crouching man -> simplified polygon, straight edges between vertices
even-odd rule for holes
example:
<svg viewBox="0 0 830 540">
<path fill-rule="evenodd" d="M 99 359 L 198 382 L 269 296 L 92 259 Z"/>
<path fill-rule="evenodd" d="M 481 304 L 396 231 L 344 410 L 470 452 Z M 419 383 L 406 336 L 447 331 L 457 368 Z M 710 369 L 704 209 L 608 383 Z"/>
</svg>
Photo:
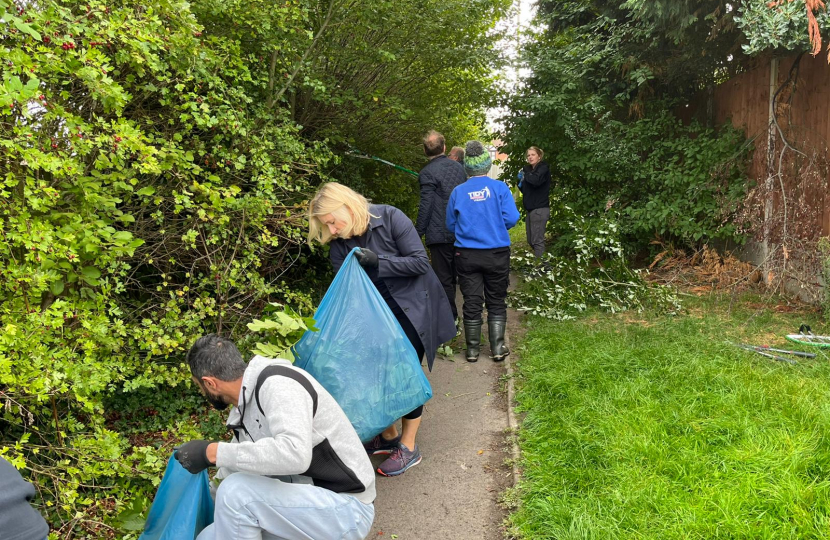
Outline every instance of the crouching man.
<svg viewBox="0 0 830 540">
<path fill-rule="evenodd" d="M 208 335 L 196 341 L 187 356 L 193 378 L 209 402 L 220 411 L 233 404 L 227 424 L 234 432 L 233 442 L 190 441 L 179 446 L 174 457 L 193 475 L 213 465 L 220 467 L 215 478 L 221 480 L 216 493 L 214 524 L 204 530 L 196 540 L 214 540 L 275 538 L 289 540 L 364 539 L 369 532 L 374 517 L 375 479 L 373 467 L 353 427 L 335 400 L 315 379 L 286 360 L 255 357 L 246 365 L 233 342 L 215 335 Z"/>
</svg>

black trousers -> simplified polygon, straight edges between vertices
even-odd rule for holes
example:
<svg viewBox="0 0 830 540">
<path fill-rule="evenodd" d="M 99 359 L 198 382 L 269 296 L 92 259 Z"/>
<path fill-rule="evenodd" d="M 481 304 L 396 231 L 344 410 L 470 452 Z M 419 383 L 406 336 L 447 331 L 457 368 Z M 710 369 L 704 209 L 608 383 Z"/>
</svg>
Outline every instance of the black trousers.
<svg viewBox="0 0 830 540">
<path fill-rule="evenodd" d="M 458 314 L 456 304 L 456 294 L 457 274 L 455 262 L 455 246 L 451 243 L 438 243 L 428 245 L 430 253 L 432 267 L 440 282 L 446 294 L 449 301 L 454 319 L 458 319 Z"/>
<path fill-rule="evenodd" d="M 456 266 L 461 291 L 463 298 L 463 315 L 465 320 L 480 320 L 482 316 L 483 304 L 487 306 L 488 316 L 506 316 L 506 297 L 509 284 L 510 252 L 510 247 L 491 249 L 472 249 L 456 248 L 455 253 Z"/>
</svg>

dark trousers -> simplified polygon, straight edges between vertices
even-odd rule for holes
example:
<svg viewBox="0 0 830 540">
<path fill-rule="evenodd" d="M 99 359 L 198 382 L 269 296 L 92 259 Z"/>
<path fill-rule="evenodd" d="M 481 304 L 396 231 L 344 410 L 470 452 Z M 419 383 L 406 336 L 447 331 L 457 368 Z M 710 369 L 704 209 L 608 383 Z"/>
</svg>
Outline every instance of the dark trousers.
<svg viewBox="0 0 830 540">
<path fill-rule="evenodd" d="M 438 243 L 428 245 L 430 253 L 432 267 L 440 282 L 446 294 L 449 301 L 454 319 L 458 319 L 458 314 L 455 300 L 456 294 L 457 275 L 455 261 L 455 246 L 451 243 Z"/>
<path fill-rule="evenodd" d="M 510 247 L 492 249 L 472 249 L 456 248 L 455 252 L 456 266 L 461 291 L 463 298 L 463 315 L 465 320 L 481 320 L 483 305 L 487 306 L 488 316 L 506 316 L 506 299 L 509 283 Z"/>
<path fill-rule="evenodd" d="M 527 240 L 537 258 L 541 258 L 545 251 L 545 239 L 546 225 L 550 216 L 550 207 L 545 207 L 528 211 L 526 217 L 526 234 Z"/>
</svg>

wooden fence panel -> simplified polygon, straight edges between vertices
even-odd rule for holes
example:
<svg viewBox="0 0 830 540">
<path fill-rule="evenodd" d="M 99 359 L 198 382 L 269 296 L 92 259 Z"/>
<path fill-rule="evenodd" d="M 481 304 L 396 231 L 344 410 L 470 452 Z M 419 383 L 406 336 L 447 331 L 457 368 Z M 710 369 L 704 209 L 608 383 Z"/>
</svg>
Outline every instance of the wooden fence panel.
<svg viewBox="0 0 830 540">
<path fill-rule="evenodd" d="M 754 149 L 749 166 L 749 176 L 755 183 L 747 201 L 747 215 L 751 217 L 754 227 L 752 244 L 745 254 L 748 258 L 775 270 L 802 289 L 813 288 L 820 283 L 820 259 L 815 244 L 820 237 L 830 235 L 830 167 L 828 163 L 828 142 L 830 138 L 830 68 L 825 57 L 802 56 L 795 70 L 791 69 L 796 62 L 797 55 L 778 59 L 759 59 L 755 67 L 719 85 L 710 94 L 702 94 L 677 114 L 686 121 L 695 118 L 721 125 L 729 121 L 736 127 L 744 129 L 748 138 L 753 139 Z M 780 88 L 776 100 L 775 115 L 784 139 L 775 125 L 771 124 L 770 109 L 772 96 Z M 790 276 L 797 270 L 801 276 Z M 785 283 L 785 287 L 792 288 L 792 283 Z M 792 81 L 784 85 L 792 74 Z M 804 296 L 816 295 L 814 291 Z"/>
</svg>

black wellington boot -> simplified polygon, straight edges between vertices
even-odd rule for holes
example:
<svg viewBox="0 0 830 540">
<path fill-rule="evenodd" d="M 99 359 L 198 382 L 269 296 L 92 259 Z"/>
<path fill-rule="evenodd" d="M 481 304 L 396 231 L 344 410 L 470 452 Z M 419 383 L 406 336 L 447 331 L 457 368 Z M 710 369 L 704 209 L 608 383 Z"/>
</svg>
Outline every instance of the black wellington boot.
<svg viewBox="0 0 830 540">
<path fill-rule="evenodd" d="M 489 338 L 493 360 L 497 362 L 503 361 L 509 354 L 509 350 L 505 343 L 505 336 L 507 316 L 488 316 L 488 322 Z"/>
<path fill-rule="evenodd" d="M 483 322 L 481 319 L 475 320 L 465 320 L 463 322 L 464 326 L 465 338 L 467 350 L 466 353 L 466 360 L 469 362 L 476 362 L 480 353 L 481 335 L 481 331 Z"/>
</svg>

